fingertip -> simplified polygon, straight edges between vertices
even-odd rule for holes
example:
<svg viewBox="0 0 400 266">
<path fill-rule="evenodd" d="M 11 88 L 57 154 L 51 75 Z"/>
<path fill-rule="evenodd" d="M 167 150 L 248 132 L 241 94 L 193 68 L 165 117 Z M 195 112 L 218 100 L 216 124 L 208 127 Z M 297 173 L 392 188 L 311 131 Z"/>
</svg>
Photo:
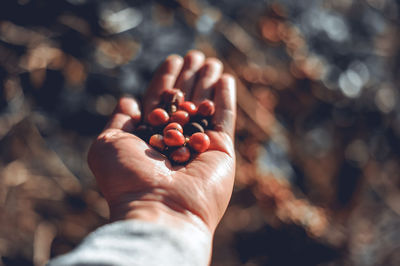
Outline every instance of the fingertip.
<svg viewBox="0 0 400 266">
<path fill-rule="evenodd" d="M 197 49 L 192 49 L 188 50 L 187 54 L 192 54 L 193 53 L 200 54 L 204 56 L 204 53 L 201 51 Z"/>
<path fill-rule="evenodd" d="M 156 80 L 160 79 L 163 75 L 167 74 L 178 75 L 182 67 L 184 61 L 182 57 L 176 54 L 170 54 L 164 61 L 158 69 L 154 77 L 155 81 Z"/>
<path fill-rule="evenodd" d="M 221 65 L 222 68 L 222 64 L 221 60 L 215 57 L 209 57 L 206 59 L 206 63 L 212 63 L 216 64 Z"/>
<path fill-rule="evenodd" d="M 222 73 L 223 69 L 223 64 L 219 59 L 212 57 L 206 59 L 203 66 L 203 70 L 201 76 L 209 76 L 215 73 L 216 73 L 219 75 Z"/>
<path fill-rule="evenodd" d="M 138 121 L 130 116 L 126 114 L 122 113 L 117 113 L 115 114 L 114 114 L 106 126 L 105 129 L 116 129 L 128 132 L 134 131 L 133 130 Z"/>
<path fill-rule="evenodd" d="M 166 60 L 167 62 L 172 61 L 177 61 L 175 60 L 181 61 L 183 60 L 181 56 L 177 54 L 171 54 L 167 56 Z"/>
<path fill-rule="evenodd" d="M 121 113 L 129 116 L 136 121 L 140 120 L 141 113 L 140 108 L 138 103 L 134 98 L 128 97 L 123 97 L 121 98 L 120 98 L 115 109 L 114 113 Z"/>
<path fill-rule="evenodd" d="M 110 119 L 105 128 L 106 129 L 119 129 L 125 131 L 129 131 L 133 130 L 134 126 L 141 120 L 141 114 L 140 107 L 138 103 L 134 98 L 128 97 L 123 97 L 119 99 L 119 100 Z"/>
<path fill-rule="evenodd" d="M 175 54 L 171 54 L 166 58 L 164 63 L 163 66 L 163 70 L 162 72 L 174 73 L 178 72 L 179 73 L 181 67 L 182 67 L 184 60 L 180 55 Z"/>
<path fill-rule="evenodd" d="M 236 86 L 236 82 L 235 78 L 232 74 L 226 73 L 225 73 L 221 75 L 220 82 L 220 86 L 222 87 L 235 88 Z"/>
<path fill-rule="evenodd" d="M 205 54 L 198 50 L 191 50 L 189 51 L 188 51 L 184 58 L 184 66 L 189 69 L 197 66 L 198 65 L 203 63 L 205 58 Z"/>
</svg>

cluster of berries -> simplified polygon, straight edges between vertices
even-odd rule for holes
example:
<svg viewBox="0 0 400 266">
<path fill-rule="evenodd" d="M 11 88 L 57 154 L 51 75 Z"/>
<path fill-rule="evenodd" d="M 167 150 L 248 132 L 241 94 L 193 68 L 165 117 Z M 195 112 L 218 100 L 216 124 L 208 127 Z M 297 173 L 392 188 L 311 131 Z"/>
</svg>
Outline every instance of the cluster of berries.
<svg viewBox="0 0 400 266">
<path fill-rule="evenodd" d="M 205 100 L 197 106 L 192 102 L 185 101 L 183 93 L 178 89 L 170 89 L 164 91 L 161 95 L 160 103 L 159 107 L 155 108 L 147 117 L 148 124 L 142 124 L 135 130 L 134 134 L 141 138 L 167 157 L 173 162 L 179 164 L 183 164 L 189 161 L 192 154 L 205 152 L 209 148 L 210 140 L 208 136 L 204 133 L 206 129 L 209 129 L 212 116 L 215 112 L 215 106 L 213 102 L 209 100 Z"/>
</svg>

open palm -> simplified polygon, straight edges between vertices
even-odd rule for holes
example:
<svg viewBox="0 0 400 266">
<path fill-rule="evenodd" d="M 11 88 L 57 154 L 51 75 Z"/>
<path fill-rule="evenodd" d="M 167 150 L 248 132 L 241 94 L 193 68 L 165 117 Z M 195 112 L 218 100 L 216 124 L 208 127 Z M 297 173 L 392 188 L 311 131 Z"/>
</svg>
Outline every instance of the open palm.
<svg viewBox="0 0 400 266">
<path fill-rule="evenodd" d="M 88 158 L 89 166 L 95 175 L 101 191 L 110 205 L 112 219 L 123 219 L 132 208 L 154 204 L 188 220 L 198 219 L 213 233 L 228 204 L 232 191 L 235 168 L 235 164 L 233 140 L 234 124 L 236 116 L 235 87 L 234 79 L 230 75 L 222 74 L 222 65 L 220 61 L 214 58 L 205 59 L 203 54 L 198 51 L 191 51 L 184 58 L 174 55 L 168 57 L 155 74 L 143 100 L 141 112 L 138 102 L 131 98 L 122 98 L 106 128 L 92 145 Z M 214 129 L 206 132 L 211 142 L 209 150 L 196 156 L 187 164 L 183 166 L 173 166 L 168 159 L 142 140 L 131 133 L 139 122 L 158 105 L 161 91 L 171 88 L 179 88 L 185 93 L 185 97 L 197 104 L 205 99 L 211 99 L 215 102 L 216 110 L 213 120 Z"/>
</svg>

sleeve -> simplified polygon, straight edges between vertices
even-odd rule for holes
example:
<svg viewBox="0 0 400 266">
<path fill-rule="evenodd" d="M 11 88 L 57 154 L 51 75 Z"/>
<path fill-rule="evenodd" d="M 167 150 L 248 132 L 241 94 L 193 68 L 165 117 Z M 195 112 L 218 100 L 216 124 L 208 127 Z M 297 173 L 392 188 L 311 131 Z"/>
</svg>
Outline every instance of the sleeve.
<svg viewBox="0 0 400 266">
<path fill-rule="evenodd" d="M 65 266 L 72 265 L 76 266 L 97 265 L 101 266 L 112 265 L 148 266 L 157 265 L 162 265 L 166 266 L 173 265 L 203 266 L 208 265 L 210 256 L 210 240 L 199 229 L 190 226 L 177 230 L 154 224 L 140 221 L 120 221 L 99 228 L 86 237 L 80 245 L 71 252 L 49 261 L 48 266 Z"/>
</svg>

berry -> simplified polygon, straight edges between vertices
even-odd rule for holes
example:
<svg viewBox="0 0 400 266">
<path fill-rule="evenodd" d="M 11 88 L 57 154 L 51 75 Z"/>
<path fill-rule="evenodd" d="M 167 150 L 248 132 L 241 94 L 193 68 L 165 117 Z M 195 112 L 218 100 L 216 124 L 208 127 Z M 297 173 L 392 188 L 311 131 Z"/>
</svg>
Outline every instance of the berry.
<svg viewBox="0 0 400 266">
<path fill-rule="evenodd" d="M 190 147 L 194 150 L 199 153 L 205 152 L 209 147 L 210 143 L 210 139 L 209 138 L 206 134 L 202 133 L 198 132 L 200 133 L 195 133 L 190 137 L 189 142 L 188 141 Z"/>
<path fill-rule="evenodd" d="M 161 135 L 159 134 L 155 134 L 153 135 L 152 135 L 149 141 L 149 144 L 153 147 L 161 151 L 163 151 L 165 149 L 165 145 L 163 139 L 165 138 Z"/>
<path fill-rule="evenodd" d="M 153 129 L 150 127 L 144 124 L 141 124 L 143 125 L 139 125 L 134 131 L 134 134 L 143 140 L 147 142 L 152 135 L 153 133 Z"/>
<path fill-rule="evenodd" d="M 163 125 L 167 123 L 169 119 L 169 115 L 168 114 L 164 109 L 160 108 L 156 108 L 148 115 L 148 119 L 149 123 L 153 126 L 159 126 Z"/>
<path fill-rule="evenodd" d="M 197 114 L 198 114 L 205 117 L 210 116 L 212 116 L 215 112 L 215 106 L 213 102 L 209 100 L 205 100 L 201 102 L 198 107 Z"/>
<path fill-rule="evenodd" d="M 167 104 L 165 108 L 166 111 L 170 114 L 171 114 L 177 111 L 177 106 L 174 104 Z"/>
<path fill-rule="evenodd" d="M 192 116 L 196 114 L 197 110 L 196 105 L 192 102 L 188 101 L 184 101 L 186 102 L 182 102 L 179 106 L 179 109 L 182 110 L 186 111 L 187 112 Z"/>
<path fill-rule="evenodd" d="M 199 132 L 204 133 L 204 129 L 199 123 L 193 122 L 191 123 L 189 123 L 184 126 L 184 134 L 187 135 L 191 136 L 193 134 Z"/>
<path fill-rule="evenodd" d="M 170 122 L 176 122 L 183 126 L 184 125 L 189 122 L 190 118 L 189 113 L 185 111 L 179 110 L 172 114 L 171 115 Z"/>
<path fill-rule="evenodd" d="M 164 135 L 164 142 L 167 146 L 171 147 L 180 146 L 184 145 L 185 141 L 185 137 L 184 136 L 180 131 L 173 129 L 168 129 Z"/>
<path fill-rule="evenodd" d="M 202 119 L 198 122 L 203 128 L 207 128 L 209 124 L 208 120 L 203 118 L 204 119 Z"/>
<path fill-rule="evenodd" d="M 178 103 L 178 104 L 184 101 L 184 96 L 183 92 L 178 89 L 174 88 L 175 89 L 167 89 L 162 92 L 161 97 L 161 101 L 166 104 L 174 103 Z"/>
<path fill-rule="evenodd" d="M 206 151 L 210 145 L 210 138 L 204 133 L 205 129 L 212 128 L 210 122 L 215 112 L 215 104 L 210 100 L 205 100 L 197 106 L 192 102 L 188 101 L 184 101 L 184 94 L 178 88 L 164 90 L 161 94 L 159 107 L 151 111 L 147 118 L 148 124 L 139 125 L 134 131 L 134 134 L 146 141 L 151 146 L 159 151 L 170 159 L 172 163 L 179 164 L 185 164 L 191 159 L 191 153 L 201 153 Z"/>
<path fill-rule="evenodd" d="M 180 124 L 176 122 L 171 122 L 173 123 L 170 123 L 164 128 L 163 133 L 164 135 L 168 130 L 173 129 L 179 131 L 181 133 L 183 133 L 183 129 L 181 125 Z"/>
<path fill-rule="evenodd" d="M 190 150 L 186 147 L 179 147 L 179 148 L 171 152 L 169 158 L 173 161 L 177 163 L 183 163 L 187 162 L 190 158 L 191 154 L 190 155 Z"/>
</svg>

